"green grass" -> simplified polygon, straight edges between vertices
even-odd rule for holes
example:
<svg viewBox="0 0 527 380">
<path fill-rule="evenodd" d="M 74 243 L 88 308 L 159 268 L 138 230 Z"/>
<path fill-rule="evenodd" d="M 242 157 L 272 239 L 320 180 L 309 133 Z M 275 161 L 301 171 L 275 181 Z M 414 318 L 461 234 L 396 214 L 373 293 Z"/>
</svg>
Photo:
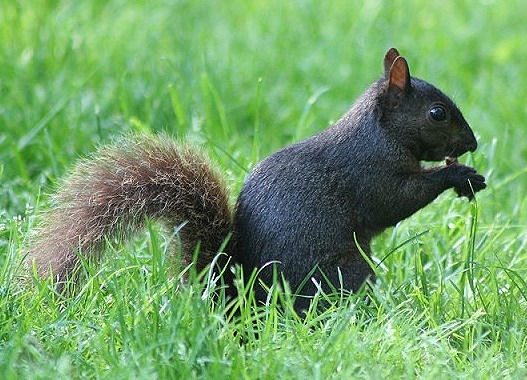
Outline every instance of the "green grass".
<svg viewBox="0 0 527 380">
<path fill-rule="evenodd" d="M 218 1 L 118 0 L 66 1 L 0 1 L 0 273 L 0 378 L 315 378 L 526 378 L 527 345 L 527 143 L 525 125 L 527 110 L 525 2 L 464 1 L 433 3 L 422 1 Z M 477 195 L 477 203 L 468 203 L 448 191 L 431 205 L 376 239 L 373 246 L 379 280 L 368 303 L 360 296 L 333 298 L 334 305 L 324 312 L 310 312 L 303 321 L 277 303 L 288 295 L 274 291 L 267 306 L 252 308 L 250 284 L 238 285 L 248 293 L 239 315 L 229 316 L 224 298 L 212 299 L 206 273 L 191 273 L 185 284 L 170 267 L 169 239 L 153 226 L 127 246 L 112 248 L 102 266 L 86 265 L 87 278 L 74 295 L 64 298 L 52 292 L 46 283 L 28 283 L 20 278 L 23 251 L 37 211 L 43 210 L 56 182 L 77 159 L 113 137 L 132 131 L 164 131 L 202 146 L 226 173 L 234 198 L 248 170 L 261 158 L 285 145 L 319 131 L 341 115 L 366 86 L 381 75 L 383 53 L 395 45 L 408 60 L 412 74 L 432 82 L 456 100 L 477 135 L 480 146 L 474 154 L 461 158 L 487 176 L 488 188 Z"/>
</svg>

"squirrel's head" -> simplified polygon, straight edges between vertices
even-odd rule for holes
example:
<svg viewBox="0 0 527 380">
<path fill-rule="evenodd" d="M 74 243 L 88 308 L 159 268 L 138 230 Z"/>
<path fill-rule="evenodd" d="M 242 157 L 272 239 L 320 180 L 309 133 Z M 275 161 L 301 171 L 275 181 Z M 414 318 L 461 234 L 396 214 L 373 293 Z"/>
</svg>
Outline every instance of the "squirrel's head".
<svg viewBox="0 0 527 380">
<path fill-rule="evenodd" d="M 468 151 L 474 151 L 477 147 L 477 142 L 471 129 L 458 108 L 451 99 L 434 86 L 422 80 L 411 77 L 407 62 L 393 47 L 387 53 L 384 60 L 385 75 L 382 80 L 381 123 L 388 133 L 412 151 L 418 160 L 433 161 L 440 161 L 448 157 L 456 158 Z"/>
</svg>

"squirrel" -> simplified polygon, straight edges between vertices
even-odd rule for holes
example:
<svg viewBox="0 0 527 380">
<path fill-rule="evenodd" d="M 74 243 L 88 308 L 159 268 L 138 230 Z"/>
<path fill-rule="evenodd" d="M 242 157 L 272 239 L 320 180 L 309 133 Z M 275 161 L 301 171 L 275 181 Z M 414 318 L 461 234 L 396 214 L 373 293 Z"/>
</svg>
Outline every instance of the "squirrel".
<svg viewBox="0 0 527 380">
<path fill-rule="evenodd" d="M 59 283 L 69 279 L 79 266 L 82 257 L 98 257 L 103 251 L 108 238 L 124 239 L 145 224 L 146 219 L 156 219 L 166 223 L 170 228 L 179 228 L 183 259 L 190 263 L 198 245 L 197 269 L 201 270 L 211 263 L 222 248 L 232 262 L 242 266 L 245 274 L 259 268 L 258 277 L 268 285 L 278 273 L 296 294 L 295 309 L 305 309 L 318 288 L 356 292 L 367 280 L 374 281 L 374 272 L 363 255 L 371 256 L 370 243 L 373 237 L 431 203 L 438 195 L 450 188 L 471 200 L 475 193 L 486 187 L 485 178 L 473 168 L 458 163 L 457 157 L 478 147 L 475 136 L 461 112 L 451 99 L 431 84 L 411 76 L 407 62 L 394 47 L 384 56 L 384 76 L 374 82 L 340 119 L 318 134 L 277 151 L 260 162 L 247 177 L 232 212 L 229 203 L 229 191 L 221 175 L 201 151 L 163 136 L 157 137 L 142 135 L 125 138 L 112 145 L 101 147 L 93 157 L 82 160 L 65 180 L 54 198 L 55 207 L 48 212 L 28 256 L 40 277 L 53 276 Z M 444 165 L 428 167 L 421 166 L 420 161 L 445 161 Z M 256 298 L 263 302 L 267 294 L 262 287 L 256 286 Z M 233 288 L 231 274 L 225 271 L 228 287 Z"/>
</svg>

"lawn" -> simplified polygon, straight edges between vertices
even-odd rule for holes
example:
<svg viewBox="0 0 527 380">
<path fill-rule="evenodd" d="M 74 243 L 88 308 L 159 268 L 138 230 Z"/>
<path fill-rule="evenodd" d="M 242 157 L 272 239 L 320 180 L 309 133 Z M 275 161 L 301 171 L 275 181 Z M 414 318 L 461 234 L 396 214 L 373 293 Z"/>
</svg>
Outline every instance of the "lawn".
<svg viewBox="0 0 527 380">
<path fill-rule="evenodd" d="M 526 2 L 462 1 L 283 1 L 93 0 L 89 1 L 15 0 L 0 3 L 0 379 L 109 378 L 319 379 L 380 378 L 527 378 L 527 155 Z M 284 146 L 318 132 L 341 116 L 366 87 L 381 75 L 383 54 L 393 45 L 408 59 L 411 73 L 436 85 L 455 100 L 478 137 L 478 151 L 459 158 L 486 176 L 488 185 L 471 203 L 448 190 L 433 203 L 375 239 L 372 246 L 378 279 L 366 303 L 363 294 L 335 298 L 325 311 L 310 311 L 303 320 L 290 311 L 288 293 L 274 289 L 267 305 L 252 306 L 250 284 L 237 283 L 246 296 L 237 300 L 242 312 L 232 315 L 223 294 L 213 298 L 208 274 L 189 270 L 186 282 L 172 267 L 170 236 L 154 223 L 125 245 L 112 244 L 101 264 L 86 263 L 82 269 L 88 278 L 67 296 L 55 293 L 48 282 L 29 280 L 21 262 L 40 212 L 50 207 L 49 200 L 60 179 L 79 158 L 89 155 L 98 146 L 124 134 L 163 132 L 202 147 L 221 169 L 235 197 L 248 171 L 263 157 Z"/>
</svg>

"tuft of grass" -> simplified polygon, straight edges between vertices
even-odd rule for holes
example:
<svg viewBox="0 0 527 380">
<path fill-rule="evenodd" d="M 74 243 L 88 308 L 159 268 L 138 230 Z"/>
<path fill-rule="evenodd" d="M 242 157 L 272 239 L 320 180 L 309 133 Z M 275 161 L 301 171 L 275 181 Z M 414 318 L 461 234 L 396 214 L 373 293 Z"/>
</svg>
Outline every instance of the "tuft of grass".
<svg viewBox="0 0 527 380">
<path fill-rule="evenodd" d="M 524 129 L 526 88 L 525 2 L 404 2 L 229 1 L 97 0 L 86 2 L 38 0 L 37 2 L 0 1 L 0 275 L 0 378 L 230 378 L 524 378 L 527 374 L 525 355 L 527 336 L 527 216 L 527 146 Z M 479 150 L 462 160 L 486 175 L 489 187 L 477 195 L 477 203 L 469 203 L 447 191 L 432 204 L 377 238 L 372 246 L 378 279 L 370 291 L 357 294 L 318 295 L 315 301 L 329 305 L 324 311 L 313 307 L 302 319 L 293 313 L 290 290 L 272 285 L 266 305 L 256 304 L 252 290 L 255 281 L 237 282 L 242 297 L 226 300 L 219 279 L 178 266 L 176 241 L 153 224 L 131 244 L 111 246 L 100 264 L 83 262 L 81 282 L 66 296 L 57 294 L 51 283 L 30 278 L 22 260 L 37 214 L 45 208 L 56 181 L 75 161 L 114 136 L 134 131 L 163 132 L 201 144 L 225 172 L 234 199 L 245 175 L 258 160 L 282 146 L 318 132 L 341 115 L 366 86 L 382 74 L 382 54 L 394 45 L 407 57 L 412 74 L 432 82 L 455 99 L 478 136 Z"/>
</svg>

